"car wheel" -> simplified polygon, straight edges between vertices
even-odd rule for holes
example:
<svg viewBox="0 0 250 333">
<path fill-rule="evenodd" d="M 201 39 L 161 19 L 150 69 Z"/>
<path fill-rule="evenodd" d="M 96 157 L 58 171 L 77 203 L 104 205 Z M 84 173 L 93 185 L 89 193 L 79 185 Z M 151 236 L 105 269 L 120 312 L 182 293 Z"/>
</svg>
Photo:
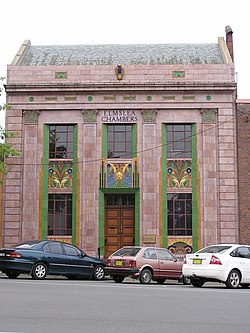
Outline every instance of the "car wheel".
<svg viewBox="0 0 250 333">
<path fill-rule="evenodd" d="M 198 287 L 199 288 L 203 286 L 205 282 L 204 280 L 199 279 L 191 277 L 190 278 L 190 282 L 194 287 Z"/>
<path fill-rule="evenodd" d="M 5 272 L 6 275 L 11 279 L 16 279 L 20 274 L 19 273 L 11 272 Z"/>
<path fill-rule="evenodd" d="M 117 283 L 122 283 L 125 277 L 120 275 L 115 275 L 117 276 L 113 276 L 113 280 Z"/>
<path fill-rule="evenodd" d="M 143 269 L 140 275 L 140 283 L 145 284 L 149 284 L 151 282 L 152 278 L 152 274 L 150 270 L 145 268 L 146 269 Z"/>
<path fill-rule="evenodd" d="M 39 280 L 45 279 L 45 278 L 47 274 L 47 266 L 43 263 L 40 262 L 40 263 L 35 264 L 32 270 L 31 277 L 32 275 L 32 278 Z"/>
<path fill-rule="evenodd" d="M 237 270 L 232 270 L 229 274 L 225 284 L 226 284 L 227 288 L 234 289 L 238 288 L 240 284 L 241 276 L 239 271 Z"/>
<path fill-rule="evenodd" d="M 183 276 L 182 279 L 182 283 L 185 285 L 190 285 L 191 281 L 190 283 L 190 278 L 188 277 Z"/>
<path fill-rule="evenodd" d="M 103 280 L 105 275 L 104 268 L 102 265 L 98 265 L 94 267 L 94 271 L 93 278 L 96 280 Z"/>
<path fill-rule="evenodd" d="M 164 284 L 164 283 L 166 279 L 158 279 L 154 281 L 158 282 L 156 283 L 159 284 Z"/>
</svg>

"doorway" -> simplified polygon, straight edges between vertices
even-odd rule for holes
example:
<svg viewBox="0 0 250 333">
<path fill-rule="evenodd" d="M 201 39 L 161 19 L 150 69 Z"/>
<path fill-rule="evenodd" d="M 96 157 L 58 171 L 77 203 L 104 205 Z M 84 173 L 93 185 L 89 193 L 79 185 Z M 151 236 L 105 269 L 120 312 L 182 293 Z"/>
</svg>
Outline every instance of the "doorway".
<svg viewBox="0 0 250 333">
<path fill-rule="evenodd" d="M 134 194 L 127 194 L 121 195 L 114 194 L 110 195 L 105 195 L 105 240 L 104 257 L 106 258 L 121 247 L 126 246 L 135 245 L 135 198 Z"/>
</svg>

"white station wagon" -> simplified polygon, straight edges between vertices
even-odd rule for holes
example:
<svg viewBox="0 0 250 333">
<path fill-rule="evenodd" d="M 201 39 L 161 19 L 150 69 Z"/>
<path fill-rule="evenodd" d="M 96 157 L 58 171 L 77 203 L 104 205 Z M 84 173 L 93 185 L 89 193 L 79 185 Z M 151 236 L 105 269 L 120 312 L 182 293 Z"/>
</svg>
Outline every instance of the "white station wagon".
<svg viewBox="0 0 250 333">
<path fill-rule="evenodd" d="M 228 288 L 237 288 L 240 286 L 244 288 L 248 288 L 250 284 L 250 245 L 230 244 L 219 244 L 217 245 L 212 245 L 204 248 L 192 254 L 187 254 L 183 266 L 182 271 L 184 276 L 190 278 L 191 284 L 195 287 L 202 287 L 207 282 L 212 281 L 225 283 Z"/>
</svg>

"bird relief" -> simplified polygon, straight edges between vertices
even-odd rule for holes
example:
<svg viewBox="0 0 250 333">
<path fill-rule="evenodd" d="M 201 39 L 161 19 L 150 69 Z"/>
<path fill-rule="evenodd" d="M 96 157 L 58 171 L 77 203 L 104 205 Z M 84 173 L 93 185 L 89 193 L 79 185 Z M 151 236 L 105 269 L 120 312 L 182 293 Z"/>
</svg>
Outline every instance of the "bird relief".
<svg viewBox="0 0 250 333">
<path fill-rule="evenodd" d="M 113 164 L 115 163 L 110 163 L 108 164 L 107 165 L 107 187 L 110 188 L 132 188 L 132 165 L 131 163 L 119 164 L 121 163 Z"/>
<path fill-rule="evenodd" d="M 48 167 L 48 187 L 51 188 L 72 188 L 72 184 L 73 176 L 72 178 L 73 170 L 73 163 L 70 161 L 50 161 Z"/>
<path fill-rule="evenodd" d="M 191 188 L 192 186 L 192 162 L 189 160 L 168 160 L 167 163 L 167 187 L 178 188 Z"/>
</svg>

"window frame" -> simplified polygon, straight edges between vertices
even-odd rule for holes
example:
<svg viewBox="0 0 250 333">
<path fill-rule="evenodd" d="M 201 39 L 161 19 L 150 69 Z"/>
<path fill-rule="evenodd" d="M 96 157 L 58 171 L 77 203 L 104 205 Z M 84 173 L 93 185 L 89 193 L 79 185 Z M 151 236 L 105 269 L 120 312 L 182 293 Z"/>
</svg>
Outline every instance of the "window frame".
<svg viewBox="0 0 250 333">
<path fill-rule="evenodd" d="M 167 196 L 167 225 L 168 235 L 171 236 L 192 236 L 192 201 L 192 193 L 168 193 Z M 190 210 L 191 210 L 189 214 L 187 211 L 187 203 L 191 204 Z M 170 219 L 172 217 L 172 222 L 170 225 Z M 183 198 L 178 198 L 178 196 L 183 196 Z M 181 221 L 181 217 L 184 217 L 184 222 L 183 219 Z M 179 210 L 179 215 L 177 212 L 178 208 Z M 175 226 L 178 222 L 179 226 Z M 181 224 L 185 225 L 183 226 L 185 227 L 181 227 Z M 191 227 L 188 227 L 188 223 L 191 226 Z M 171 196 L 173 197 L 169 199 L 170 195 Z M 182 207 L 181 204 L 185 204 Z M 191 221 L 188 221 L 188 219 L 191 219 Z M 171 201 L 171 206 L 170 204 Z"/>
<path fill-rule="evenodd" d="M 50 124 L 49 127 L 49 159 L 73 159 L 74 141 L 74 125 L 72 124 Z M 60 142 L 60 134 L 66 138 Z M 57 148 L 61 147 L 65 149 L 60 150 Z M 57 144 L 60 143 L 60 145 Z M 54 135 L 53 133 L 54 130 Z"/>
<path fill-rule="evenodd" d="M 171 124 L 170 122 L 170 124 L 166 124 L 166 128 L 167 148 L 167 159 L 181 159 L 185 158 L 190 159 L 192 158 L 192 124 L 180 123 L 181 124 L 175 123 Z M 181 127 L 183 127 L 183 130 L 181 130 Z M 177 137 L 180 136 L 180 138 Z"/>
<path fill-rule="evenodd" d="M 62 194 L 56 193 L 54 194 L 49 192 L 48 197 L 48 221 L 47 232 L 48 236 L 72 236 L 73 222 L 73 199 L 71 193 Z M 62 214 L 58 214 L 57 208 L 61 210 L 61 203 L 65 204 L 64 205 Z M 50 204 L 53 203 L 53 210 L 50 214 Z M 62 226 L 61 227 L 57 227 L 58 224 Z M 70 226 L 67 225 L 70 221 Z M 70 205 L 71 208 L 69 212 Z M 52 226 L 49 224 L 52 223 Z"/>
<path fill-rule="evenodd" d="M 124 158 L 124 159 L 128 158 L 132 158 L 133 150 L 133 124 L 108 124 L 107 127 L 107 158 Z M 121 149 L 117 149 L 118 145 L 118 144 L 122 147 Z M 124 136 L 124 139 L 122 139 L 122 136 Z"/>
</svg>

